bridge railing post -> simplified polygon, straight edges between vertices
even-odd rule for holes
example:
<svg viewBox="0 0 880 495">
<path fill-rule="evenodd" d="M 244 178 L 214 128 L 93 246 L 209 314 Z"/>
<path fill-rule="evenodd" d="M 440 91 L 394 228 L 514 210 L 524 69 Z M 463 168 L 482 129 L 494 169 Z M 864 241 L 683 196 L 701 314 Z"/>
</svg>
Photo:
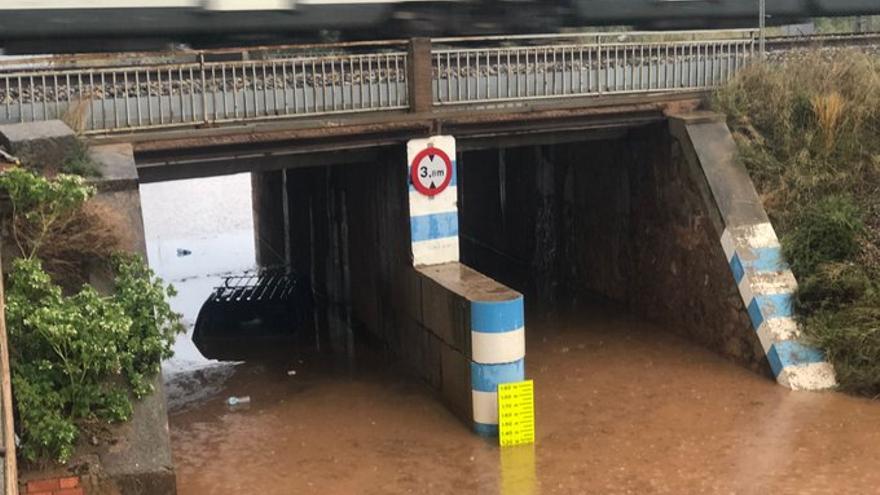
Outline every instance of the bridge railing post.
<svg viewBox="0 0 880 495">
<path fill-rule="evenodd" d="M 416 113 L 430 112 L 433 106 L 433 78 L 432 45 L 430 38 L 411 38 L 409 46 L 409 59 L 407 79 L 408 83 L 409 107 L 411 112 Z"/>
<path fill-rule="evenodd" d="M 204 53 L 199 53 L 199 69 L 201 81 L 202 105 L 203 117 L 202 121 L 206 125 L 210 123 L 208 109 L 208 89 L 206 73 L 205 58 Z"/>
</svg>

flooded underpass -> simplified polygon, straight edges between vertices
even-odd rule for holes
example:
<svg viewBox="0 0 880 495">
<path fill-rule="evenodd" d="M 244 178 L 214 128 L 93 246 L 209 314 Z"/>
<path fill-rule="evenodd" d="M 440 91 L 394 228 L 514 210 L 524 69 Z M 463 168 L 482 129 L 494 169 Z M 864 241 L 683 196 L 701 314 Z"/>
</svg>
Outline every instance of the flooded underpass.
<svg viewBox="0 0 880 495">
<path fill-rule="evenodd" d="M 879 486 L 880 410 L 876 403 L 835 393 L 794 392 L 779 385 L 729 269 L 699 188 L 664 123 L 602 132 L 554 145 L 509 144 L 488 149 L 466 149 L 456 155 L 453 212 L 431 205 L 430 214 L 456 215 L 454 267 L 432 271 L 413 266 L 416 249 L 413 191 L 408 206 L 401 164 L 408 161 L 399 148 L 380 150 L 367 161 L 262 172 L 254 176 L 252 228 L 257 252 L 230 247 L 245 237 L 209 241 L 219 253 L 241 252 L 230 271 L 283 262 L 308 279 L 315 296 L 314 345 L 277 349 L 272 358 L 237 364 L 201 362 L 165 367 L 171 432 L 179 493 L 357 494 L 454 493 L 790 493 L 871 492 Z M 477 299 L 458 287 L 476 279 L 493 294 L 525 295 L 525 377 L 535 381 L 537 434 L 535 446 L 499 449 L 496 438 L 478 436 L 477 390 L 470 378 L 476 359 L 470 318 Z M 197 277 L 178 277 L 175 283 L 205 285 L 225 272 L 217 266 Z M 248 404 L 230 406 L 228 399 L 245 397 Z M 180 311 L 198 311 L 192 303 Z"/>
<path fill-rule="evenodd" d="M 276 365 L 241 365 L 228 373 L 213 397 L 185 405 L 186 388 L 172 393 L 170 421 L 179 493 L 354 494 L 465 493 L 469 494 L 610 493 L 872 493 L 880 483 L 880 429 L 880 407 L 875 403 L 834 393 L 795 393 L 659 328 L 623 314 L 616 308 L 603 306 L 566 321 L 533 322 L 528 343 L 528 374 L 536 382 L 537 444 L 500 450 L 494 442 L 474 435 L 438 401 L 432 391 L 403 372 L 393 359 L 359 351 L 354 360 L 312 354 L 297 356 Z M 253 399 L 249 409 L 230 410 L 225 398 L 247 394 Z"/>
</svg>

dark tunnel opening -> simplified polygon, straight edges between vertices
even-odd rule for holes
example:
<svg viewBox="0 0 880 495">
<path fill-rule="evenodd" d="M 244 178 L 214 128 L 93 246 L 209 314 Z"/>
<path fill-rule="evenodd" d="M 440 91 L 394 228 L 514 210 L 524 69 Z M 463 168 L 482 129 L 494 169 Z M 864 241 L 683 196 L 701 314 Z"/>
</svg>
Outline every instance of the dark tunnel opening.
<svg viewBox="0 0 880 495">
<path fill-rule="evenodd" d="M 560 144 L 526 146 L 462 152 L 459 157 L 459 194 L 461 254 L 462 262 L 526 295 L 527 308 L 534 321 L 576 314 L 592 308 L 611 308 L 654 323 L 752 369 L 768 372 L 764 353 L 750 333 L 729 281 L 729 271 L 720 250 L 697 185 L 676 141 L 670 135 L 666 122 L 614 132 L 585 132 L 583 141 Z M 530 326 L 529 332 L 541 332 L 541 324 Z"/>
</svg>

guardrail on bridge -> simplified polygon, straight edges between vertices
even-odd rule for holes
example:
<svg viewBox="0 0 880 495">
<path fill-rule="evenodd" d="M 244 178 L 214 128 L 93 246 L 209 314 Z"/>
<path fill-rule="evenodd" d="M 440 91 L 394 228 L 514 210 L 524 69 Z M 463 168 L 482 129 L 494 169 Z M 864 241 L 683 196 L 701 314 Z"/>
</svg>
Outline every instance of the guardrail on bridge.
<svg viewBox="0 0 880 495">
<path fill-rule="evenodd" d="M 18 60 L 0 66 L 0 122 L 27 122 L 61 118 L 84 133 L 93 134 L 348 114 L 410 111 L 425 112 L 437 107 L 520 102 L 545 99 L 706 89 L 727 81 L 756 55 L 756 30 L 735 30 L 729 31 L 636 32 L 396 40 L 383 42 L 146 54 L 137 62 L 132 54 L 72 56 Z"/>
<path fill-rule="evenodd" d="M 756 37 L 753 30 L 719 32 L 699 31 L 673 33 L 602 33 L 578 36 L 562 35 L 438 39 L 434 43 L 449 46 L 433 50 L 435 76 L 434 102 L 443 105 L 451 105 L 631 93 L 690 90 L 711 88 L 728 80 L 755 55 Z M 474 47 L 476 43 L 493 41 L 504 45 L 493 47 Z"/>
</svg>

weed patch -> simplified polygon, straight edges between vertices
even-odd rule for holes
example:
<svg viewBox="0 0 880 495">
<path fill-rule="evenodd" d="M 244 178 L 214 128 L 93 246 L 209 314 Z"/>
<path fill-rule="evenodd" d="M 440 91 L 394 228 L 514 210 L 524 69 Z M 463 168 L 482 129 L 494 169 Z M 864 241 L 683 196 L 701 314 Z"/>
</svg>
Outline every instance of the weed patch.
<svg viewBox="0 0 880 495">
<path fill-rule="evenodd" d="M 97 165 L 89 154 L 88 144 L 78 140 L 77 143 L 66 158 L 60 170 L 63 173 L 77 175 L 84 177 L 101 177 L 101 172 Z"/>
<path fill-rule="evenodd" d="M 880 58 L 853 50 L 831 59 L 815 56 L 812 63 L 756 64 L 747 68 L 714 96 L 714 109 L 726 113 L 743 162 L 755 182 L 775 227 L 779 231 L 784 252 L 800 284 L 794 307 L 808 339 L 823 349 L 835 366 L 842 389 L 873 397 L 880 395 Z"/>
</svg>

